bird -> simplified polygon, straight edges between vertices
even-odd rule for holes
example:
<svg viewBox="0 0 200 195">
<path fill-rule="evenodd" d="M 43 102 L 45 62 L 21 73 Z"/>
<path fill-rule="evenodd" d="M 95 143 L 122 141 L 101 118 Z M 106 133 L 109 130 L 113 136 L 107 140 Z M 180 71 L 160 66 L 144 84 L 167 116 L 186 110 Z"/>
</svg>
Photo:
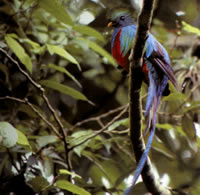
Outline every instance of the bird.
<svg viewBox="0 0 200 195">
<path fill-rule="evenodd" d="M 157 113 L 162 96 L 166 96 L 170 94 L 169 85 L 169 80 L 176 87 L 176 79 L 174 75 L 169 56 L 166 50 L 156 39 L 150 32 L 146 41 L 142 67 L 143 77 L 144 82 L 148 85 L 148 94 L 145 109 L 145 117 L 147 117 L 147 123 L 144 135 L 149 130 L 149 135 L 145 150 L 142 155 L 139 161 L 135 171 L 133 181 L 131 187 L 123 193 L 126 195 L 130 194 L 132 187 L 136 184 L 137 180 L 141 173 L 147 159 L 151 146 L 155 132 L 155 127 L 157 119 Z M 112 55 L 118 63 L 125 71 L 129 71 L 129 59 L 130 52 L 134 42 L 136 35 L 137 27 L 134 23 L 133 19 L 130 13 L 125 11 L 119 11 L 113 13 L 107 27 L 114 27 L 114 31 L 112 35 L 111 45 L 111 49 Z"/>
</svg>

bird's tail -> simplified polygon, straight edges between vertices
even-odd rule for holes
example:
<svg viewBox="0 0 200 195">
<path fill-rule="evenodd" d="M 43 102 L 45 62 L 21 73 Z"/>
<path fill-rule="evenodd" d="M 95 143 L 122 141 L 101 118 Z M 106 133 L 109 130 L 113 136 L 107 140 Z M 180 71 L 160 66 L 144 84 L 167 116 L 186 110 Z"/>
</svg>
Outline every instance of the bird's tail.
<svg viewBox="0 0 200 195">
<path fill-rule="evenodd" d="M 146 133 L 149 129 L 150 131 L 149 137 L 146 146 L 146 148 L 141 157 L 135 171 L 133 182 L 130 188 L 129 188 L 125 191 L 124 195 L 129 195 L 132 188 L 135 184 L 142 171 L 148 156 L 151 146 L 155 132 L 155 127 L 157 119 L 157 113 L 161 98 L 162 94 L 166 87 L 168 82 L 168 78 L 165 75 L 161 77 L 157 73 L 153 66 L 152 65 L 151 66 L 149 69 L 149 78 L 150 82 L 149 84 L 147 101 L 145 110 L 145 116 L 147 116 L 147 125 L 145 131 Z"/>
</svg>

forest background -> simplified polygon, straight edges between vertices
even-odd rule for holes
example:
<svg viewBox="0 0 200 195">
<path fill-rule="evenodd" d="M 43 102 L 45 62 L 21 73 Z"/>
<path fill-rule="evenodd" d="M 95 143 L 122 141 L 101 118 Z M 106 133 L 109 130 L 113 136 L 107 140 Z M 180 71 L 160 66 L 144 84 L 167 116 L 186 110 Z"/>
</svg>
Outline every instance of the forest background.
<svg viewBox="0 0 200 195">
<path fill-rule="evenodd" d="M 141 1 L 135 0 L 29 0 L 1 0 L 0 5 L 0 195 L 12 193 L 18 195 L 37 194 L 78 194 L 85 195 L 121 194 L 131 183 L 136 165 L 128 133 L 129 124 L 128 113 L 128 79 L 117 69 L 117 65 L 110 53 L 110 46 L 112 30 L 107 27 L 108 19 L 112 11 L 118 8 L 128 8 L 136 21 L 141 7 Z M 165 47 L 169 53 L 178 83 L 178 89 L 170 88 L 172 93 L 162 99 L 156 133 L 150 154 L 150 158 L 153 164 L 155 176 L 160 179 L 162 185 L 172 188 L 174 193 L 195 195 L 200 194 L 199 166 L 200 158 L 199 148 L 200 144 L 200 63 L 200 4 L 200 0 L 157 0 L 151 27 L 151 32 Z M 146 190 L 142 182 L 138 182 L 133 191 L 137 194 L 145 194 Z M 141 92 L 143 105 L 145 105 L 147 93 L 147 86 L 143 83 Z M 146 122 L 144 117 L 142 123 L 144 130 Z"/>
</svg>

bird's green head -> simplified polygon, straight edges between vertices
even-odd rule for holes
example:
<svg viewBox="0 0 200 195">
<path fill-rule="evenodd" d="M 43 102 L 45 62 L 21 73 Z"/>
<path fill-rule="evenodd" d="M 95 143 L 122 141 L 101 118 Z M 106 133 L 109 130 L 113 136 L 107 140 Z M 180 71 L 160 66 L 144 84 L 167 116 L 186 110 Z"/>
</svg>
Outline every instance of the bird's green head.
<svg viewBox="0 0 200 195">
<path fill-rule="evenodd" d="M 109 20 L 108 27 L 112 27 L 110 26 L 117 27 L 121 27 L 128 26 L 133 24 L 133 20 L 130 12 L 126 10 L 121 9 L 123 10 L 118 10 L 112 13 L 112 14 Z"/>
</svg>

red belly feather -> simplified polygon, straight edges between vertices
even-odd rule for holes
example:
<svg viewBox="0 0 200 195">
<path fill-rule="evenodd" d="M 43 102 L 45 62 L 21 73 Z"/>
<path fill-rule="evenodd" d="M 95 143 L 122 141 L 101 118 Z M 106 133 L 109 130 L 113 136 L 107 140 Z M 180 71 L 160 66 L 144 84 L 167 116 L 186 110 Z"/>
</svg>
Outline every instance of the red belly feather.
<svg viewBox="0 0 200 195">
<path fill-rule="evenodd" d="M 129 63 L 128 58 L 128 54 L 124 56 L 122 56 L 122 54 L 120 50 L 120 40 L 121 30 L 120 30 L 115 39 L 114 45 L 112 49 L 112 54 L 113 56 L 120 65 L 127 70 L 128 70 L 128 65 Z"/>
<path fill-rule="evenodd" d="M 128 64 L 129 66 L 129 61 L 128 59 L 129 55 L 129 51 L 124 57 L 122 54 L 120 50 L 120 40 L 121 30 L 120 30 L 115 39 L 114 45 L 112 49 L 112 54 L 116 61 L 124 68 L 128 71 L 129 69 Z M 148 82 L 148 70 L 147 65 L 148 64 L 144 63 L 142 69 L 142 70 L 144 73 L 146 82 Z"/>
</svg>

